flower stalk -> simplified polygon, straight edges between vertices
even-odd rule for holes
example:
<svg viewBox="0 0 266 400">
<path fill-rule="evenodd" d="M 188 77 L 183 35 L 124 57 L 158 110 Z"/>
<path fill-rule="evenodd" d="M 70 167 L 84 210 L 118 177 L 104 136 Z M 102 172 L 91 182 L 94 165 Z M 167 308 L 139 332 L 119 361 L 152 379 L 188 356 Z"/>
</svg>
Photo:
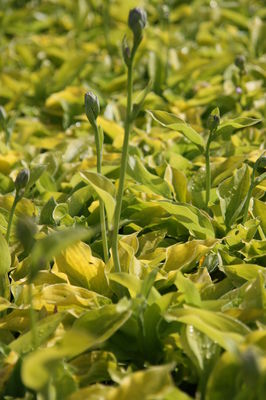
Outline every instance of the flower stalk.
<svg viewBox="0 0 266 400">
<path fill-rule="evenodd" d="M 220 121 L 220 113 L 218 108 L 215 108 L 210 114 L 207 122 L 207 126 L 209 130 L 209 134 L 208 139 L 206 145 L 205 153 L 206 175 L 206 208 L 208 208 L 209 200 L 210 202 L 211 182 L 211 176 L 210 155 L 210 146 L 213 139 L 215 133 L 219 125 Z"/>
<path fill-rule="evenodd" d="M 9 245 L 11 228 L 14 215 L 16 207 L 18 203 L 21 199 L 23 195 L 25 188 L 27 185 L 29 181 L 30 175 L 30 173 L 28 169 L 22 169 L 18 174 L 14 183 L 15 185 L 15 196 L 10 213 L 8 223 L 6 235 L 6 240 Z"/>
<path fill-rule="evenodd" d="M 102 154 L 103 140 L 103 136 L 100 132 L 99 128 L 96 121 L 100 111 L 100 107 L 98 98 L 95 94 L 91 92 L 87 92 L 85 95 L 85 109 L 86 115 L 94 131 L 96 148 L 97 166 L 97 173 L 101 175 L 102 167 Z M 107 263 L 109 256 L 108 246 L 107 233 L 105 213 L 104 203 L 102 199 L 99 199 L 100 219 L 101 230 L 103 250 L 104 262 Z"/>
<path fill-rule="evenodd" d="M 131 127 L 134 121 L 132 117 L 133 106 L 132 105 L 133 83 L 133 64 L 135 55 L 138 47 L 142 39 L 142 32 L 145 27 L 147 19 L 146 12 L 139 8 L 135 8 L 130 11 L 128 19 L 128 24 L 133 33 L 133 48 L 130 50 L 125 37 L 123 40 L 122 47 L 123 58 L 127 68 L 127 102 L 126 115 L 124 129 L 124 138 L 122 150 L 120 173 L 118 190 L 116 200 L 116 204 L 114 216 L 114 223 L 112 237 L 112 251 L 114 266 L 116 272 L 121 272 L 118 248 L 118 238 L 120 219 L 126 172 L 128 156 L 129 139 Z"/>
</svg>

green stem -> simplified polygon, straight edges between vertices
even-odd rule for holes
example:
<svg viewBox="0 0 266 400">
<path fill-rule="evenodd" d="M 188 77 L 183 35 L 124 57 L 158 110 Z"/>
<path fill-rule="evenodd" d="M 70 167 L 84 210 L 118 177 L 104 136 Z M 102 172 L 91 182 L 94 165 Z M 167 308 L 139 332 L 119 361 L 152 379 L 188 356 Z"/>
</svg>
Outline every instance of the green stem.
<svg viewBox="0 0 266 400">
<path fill-rule="evenodd" d="M 211 177 L 210 158 L 210 147 L 212 132 L 210 132 L 206 146 L 205 154 L 206 166 L 206 206 L 208 209 L 208 204 L 210 199 L 211 181 Z"/>
<path fill-rule="evenodd" d="M 108 246 L 106 225 L 105 212 L 104 203 L 102 199 L 99 199 L 100 215 L 100 220 L 102 239 L 103 247 L 104 259 L 105 263 L 107 263 L 109 256 Z M 97 159 L 97 173 L 101 174 L 102 156 L 102 145 L 100 142 L 100 137 L 98 127 L 96 123 L 96 122 L 92 125 L 94 130 L 95 136 L 96 147 Z"/>
<path fill-rule="evenodd" d="M 133 68 L 133 54 L 136 52 L 132 52 L 132 56 L 131 61 L 128 66 L 127 87 L 127 105 L 125 125 L 124 132 L 124 140 L 123 144 L 122 153 L 119 184 L 116 201 L 116 206 L 114 216 L 114 223 L 112 239 L 112 251 L 114 263 L 115 271 L 117 272 L 121 272 L 118 249 L 118 235 L 120 219 L 122 204 L 122 200 L 124 188 L 125 179 L 127 164 L 128 154 L 129 138 L 131 123 L 132 100 L 133 82 L 132 76 Z"/>
<path fill-rule="evenodd" d="M 251 181 L 247 195 L 247 196 L 244 209 L 243 220 L 243 224 L 247 221 L 248 215 L 248 211 L 251 198 L 253 189 L 254 189 L 255 170 L 255 168 L 254 167 L 253 170 L 251 178 Z"/>
<path fill-rule="evenodd" d="M 35 313 L 33 305 L 33 296 L 32 289 L 32 285 L 31 281 L 28 285 L 29 289 L 28 294 L 30 309 L 30 320 L 32 339 L 32 346 L 34 350 L 37 346 L 37 339 L 36 322 Z"/>
<path fill-rule="evenodd" d="M 6 235 L 6 240 L 9 245 L 9 243 L 10 235 L 12 223 L 13 218 L 16 206 L 20 198 L 17 192 L 16 192 L 15 196 L 10 213 L 9 218 L 7 230 Z"/>
</svg>

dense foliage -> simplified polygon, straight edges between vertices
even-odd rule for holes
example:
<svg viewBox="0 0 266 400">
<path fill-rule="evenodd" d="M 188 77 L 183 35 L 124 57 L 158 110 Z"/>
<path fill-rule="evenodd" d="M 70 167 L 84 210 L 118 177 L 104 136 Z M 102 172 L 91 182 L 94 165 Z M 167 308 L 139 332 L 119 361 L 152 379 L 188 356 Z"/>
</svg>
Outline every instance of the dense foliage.
<svg viewBox="0 0 266 400">
<path fill-rule="evenodd" d="M 266 211 L 265 198 L 266 182 L 264 140 L 266 61 L 266 8 L 263 0 L 246 1 L 198 0 L 191 1 L 79 0 L 1 0 L 0 6 L 0 291 L 0 395 L 2 399 L 47 400 L 128 400 L 149 399 L 264 400 L 266 393 Z M 124 131 L 124 126 L 130 135 L 121 213 L 116 213 Z M 117 214 L 119 223 L 118 264 L 113 258 L 112 235 Z M 137 39 L 135 58 L 132 65 L 133 91 L 132 110 L 128 108 L 130 60 Z M 134 7 L 143 7 L 141 23 L 134 29 L 136 14 L 132 14 L 128 24 L 128 12 Z M 107 245 L 103 229 L 107 231 Z M 85 112 L 84 95 L 87 91 Z"/>
</svg>

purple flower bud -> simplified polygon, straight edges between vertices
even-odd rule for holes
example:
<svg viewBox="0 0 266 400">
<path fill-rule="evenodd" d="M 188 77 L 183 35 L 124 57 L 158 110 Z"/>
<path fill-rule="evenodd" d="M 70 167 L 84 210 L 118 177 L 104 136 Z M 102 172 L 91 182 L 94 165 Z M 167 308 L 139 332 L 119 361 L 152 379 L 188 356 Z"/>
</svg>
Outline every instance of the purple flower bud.
<svg viewBox="0 0 266 400">
<path fill-rule="evenodd" d="M 94 124 L 100 112 L 100 106 L 98 98 L 93 92 L 90 91 L 85 94 L 85 112 L 88 119 L 91 124 Z"/>
<path fill-rule="evenodd" d="M 220 123 L 220 112 L 218 107 L 216 107 L 211 113 L 208 118 L 207 122 L 207 126 L 210 131 L 212 132 L 216 131 L 216 130 Z"/>
<path fill-rule="evenodd" d="M 22 169 L 18 174 L 16 178 L 15 183 L 14 183 L 16 191 L 18 192 L 22 189 L 24 189 L 27 185 L 29 181 L 30 175 L 30 173 L 28 169 Z"/>
<path fill-rule="evenodd" d="M 142 34 L 142 30 L 145 28 L 147 21 L 147 16 L 146 11 L 138 7 L 131 10 L 130 9 L 128 20 L 128 24 L 134 35 L 135 39 L 140 39 Z"/>
</svg>

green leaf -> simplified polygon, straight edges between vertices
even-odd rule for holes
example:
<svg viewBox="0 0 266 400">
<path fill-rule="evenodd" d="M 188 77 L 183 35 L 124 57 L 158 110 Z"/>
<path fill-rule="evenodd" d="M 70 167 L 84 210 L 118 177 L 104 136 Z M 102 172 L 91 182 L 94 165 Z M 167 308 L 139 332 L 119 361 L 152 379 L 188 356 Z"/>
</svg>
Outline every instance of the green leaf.
<svg viewBox="0 0 266 400">
<path fill-rule="evenodd" d="M 259 218 L 261 222 L 261 226 L 265 235 L 266 235 L 266 204 L 262 201 L 255 198 L 254 199 L 253 212 L 255 216 Z"/>
<path fill-rule="evenodd" d="M 81 188 L 77 190 L 71 195 L 67 201 L 67 203 L 69 207 L 69 212 L 72 217 L 79 214 L 80 212 L 87 203 L 92 196 L 93 190 L 91 186 L 87 186 Z"/>
<path fill-rule="evenodd" d="M 232 350 L 233 346 L 244 342 L 245 335 L 249 333 L 249 328 L 239 321 L 233 318 L 219 312 L 215 312 L 186 306 L 186 308 L 174 308 L 166 313 L 165 317 L 167 321 L 176 321 L 194 326 L 195 328 L 204 333 L 211 339 L 219 344 L 223 349 Z"/>
<path fill-rule="evenodd" d="M 122 273 L 117 273 L 109 274 L 108 277 L 111 280 L 120 284 L 128 289 L 130 294 L 132 298 L 135 297 L 141 293 L 144 284 L 145 283 L 135 276 L 130 274 L 121 272 Z M 149 293 L 149 295 L 147 299 L 148 300 L 148 304 L 152 304 L 152 303 L 160 298 L 160 294 L 158 292 L 155 287 L 152 287 Z"/>
<path fill-rule="evenodd" d="M 221 210 L 227 227 L 231 227 L 237 220 L 241 214 L 245 203 L 250 184 L 250 176 L 248 166 L 244 165 L 242 168 L 238 169 L 232 177 L 225 180 L 218 186 L 218 195 L 220 200 Z"/>
<path fill-rule="evenodd" d="M 192 127 L 187 124 L 181 119 L 177 117 L 173 114 L 163 111 L 158 110 L 154 110 L 152 111 L 148 111 L 148 112 L 152 117 L 153 119 L 162 125 L 172 130 L 174 130 L 182 133 L 189 140 L 200 148 L 203 149 L 205 148 L 205 144 L 203 139 Z"/>
<path fill-rule="evenodd" d="M 3 194 L 9 193 L 13 191 L 14 189 L 14 183 L 12 179 L 10 177 L 6 176 L 0 172 L 0 193 Z"/>
<path fill-rule="evenodd" d="M 210 238 L 214 238 L 215 236 L 214 230 L 209 216 L 202 211 L 193 206 L 188 204 L 178 203 L 172 203 L 164 201 L 158 202 L 151 202 L 152 206 L 161 208 L 171 215 L 175 216 L 178 222 L 182 225 L 189 231 L 192 236 L 202 239 Z"/>
<path fill-rule="evenodd" d="M 208 239 L 204 240 L 192 240 L 188 242 L 184 243 L 178 243 L 168 247 L 166 250 L 166 260 L 163 266 L 163 269 L 168 272 L 174 270 L 180 269 L 181 268 L 183 272 L 187 272 L 194 268 L 196 263 L 203 256 L 213 248 L 218 241 L 215 239 Z"/>
<path fill-rule="evenodd" d="M 123 400 L 150 399 L 162 398 L 169 393 L 169 390 L 173 388 L 173 385 L 171 377 L 170 372 L 173 368 L 173 364 L 167 364 L 158 366 L 150 367 L 145 370 L 141 370 L 128 375 L 121 382 L 119 386 L 111 389 L 106 398 L 106 400 Z"/>
<path fill-rule="evenodd" d="M 93 345 L 98 344 L 105 341 L 115 333 L 129 318 L 131 314 L 131 302 L 124 298 L 119 303 L 115 304 L 106 305 L 100 308 L 95 310 L 91 310 L 85 313 L 78 319 L 74 322 L 73 327 L 75 329 L 81 330 L 85 332 Z"/>
<path fill-rule="evenodd" d="M 167 182 L 161 178 L 149 172 L 145 167 L 139 158 L 137 157 L 130 156 L 128 162 L 128 166 L 127 173 L 138 182 L 148 187 L 153 192 L 162 196 L 166 198 L 171 199 L 171 190 Z"/>
<path fill-rule="evenodd" d="M 251 260 L 254 258 L 266 257 L 266 240 L 258 240 L 254 239 L 247 243 L 246 243 L 244 248 L 239 251 L 245 256 L 245 257 L 247 261 Z"/>
<path fill-rule="evenodd" d="M 48 262 L 57 255 L 63 250 L 81 240 L 87 239 L 95 233 L 95 229 L 71 228 L 59 231 L 55 231 L 44 238 L 37 240 L 32 250 L 31 256 L 32 264 L 32 271 L 31 273 L 32 277 Z"/>
<path fill-rule="evenodd" d="M 214 135 L 214 137 L 216 137 L 222 134 L 231 134 L 237 130 L 238 130 L 251 126 L 258 124 L 262 120 L 246 117 L 239 117 L 234 119 L 226 121 L 220 124 L 220 125 Z"/>
<path fill-rule="evenodd" d="M 50 366 L 59 362 L 64 358 L 72 358 L 82 353 L 89 348 L 106 340 L 118 329 L 120 328 L 131 315 L 130 307 L 130 303 L 125 299 L 115 305 L 105 306 L 97 310 L 90 311 L 82 315 L 74 324 L 72 329 L 66 332 L 62 339 L 55 345 L 49 348 L 41 348 L 26 356 L 23 361 L 21 374 L 23 382 L 26 386 L 34 390 L 42 390 L 48 383 L 50 379 Z"/>
<path fill-rule="evenodd" d="M 69 212 L 68 205 L 67 203 L 59 203 L 61 204 L 57 204 L 54 209 L 52 215 L 52 217 L 57 224 L 60 223 L 61 219 L 65 217 Z"/>
<path fill-rule="evenodd" d="M 58 91 L 62 89 L 66 86 L 71 84 L 73 80 L 77 77 L 86 64 L 87 62 L 87 55 L 80 53 L 76 52 L 76 53 L 69 54 L 66 60 L 60 68 L 58 69 L 53 77 L 53 85 L 51 88 L 54 92 Z"/>
<path fill-rule="evenodd" d="M 53 267 L 53 272 L 65 273 L 68 279 L 71 284 L 80 287 L 84 287 L 88 289 L 104 295 L 109 292 L 107 280 L 105 273 L 105 266 L 102 260 L 93 256 L 90 247 L 86 244 L 80 241 L 62 250 L 58 255 L 55 256 L 55 263 Z"/>
<path fill-rule="evenodd" d="M 38 345 L 42 345 L 46 341 L 53 335 L 60 322 L 64 319 L 65 315 L 64 313 L 56 313 L 58 314 L 51 315 L 43 319 L 37 323 L 35 327 L 37 335 Z M 28 353 L 34 350 L 32 343 L 32 332 L 30 331 L 20 336 L 9 344 L 10 348 L 20 354 Z"/>
<path fill-rule="evenodd" d="M 115 188 L 109 179 L 99 174 L 87 171 L 82 171 L 81 175 L 84 181 L 92 187 L 99 197 L 104 203 L 109 227 L 111 227 L 113 223 L 113 219 L 115 210 L 116 199 L 114 198 L 115 194 Z"/>
<path fill-rule="evenodd" d="M 11 264 L 11 258 L 8 245 L 6 241 L 6 240 L 0 232 L 0 278 L 2 275 L 2 277 L 9 271 Z"/>
<path fill-rule="evenodd" d="M 180 293 L 183 293 L 186 304 L 189 304 L 195 306 L 201 306 L 201 297 L 198 288 L 197 288 L 195 283 L 190 280 L 189 277 L 185 277 L 179 269 L 176 276 L 175 283 L 175 284 L 177 288 Z"/>
<path fill-rule="evenodd" d="M 164 397 L 164 400 L 192 400 L 192 397 L 191 397 L 187 394 L 179 389 L 175 387 L 174 389 L 170 390 L 168 394 Z"/>
<path fill-rule="evenodd" d="M 242 284 L 246 281 L 250 281 L 256 278 L 259 272 L 266 276 L 266 271 L 264 267 L 254 264 L 235 264 L 233 265 L 227 266 L 223 266 L 223 269 L 226 274 L 233 282 L 237 284 L 237 286 Z"/>
<path fill-rule="evenodd" d="M 24 358 L 21 371 L 22 382 L 29 388 L 38 391 L 43 389 L 47 385 L 51 378 L 50 373 L 51 366 L 56 364 L 66 357 L 73 357 L 81 353 L 91 346 L 91 341 L 86 334 L 86 333 L 73 330 L 69 330 L 63 337 L 57 345 L 49 348 L 41 348 L 31 353 Z"/>
</svg>

